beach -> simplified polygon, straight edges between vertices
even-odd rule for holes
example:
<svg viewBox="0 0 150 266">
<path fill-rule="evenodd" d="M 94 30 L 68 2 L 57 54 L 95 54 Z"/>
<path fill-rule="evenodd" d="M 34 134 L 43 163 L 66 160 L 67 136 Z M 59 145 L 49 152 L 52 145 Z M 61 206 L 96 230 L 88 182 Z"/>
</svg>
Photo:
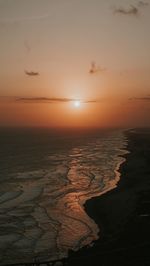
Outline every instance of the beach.
<svg viewBox="0 0 150 266">
<path fill-rule="evenodd" d="M 23 259 L 15 259 L 7 257 L 6 263 L 1 262 L 1 265 L 32 265 L 50 265 L 54 266 L 59 265 L 66 265 L 70 266 L 74 265 L 101 266 L 118 266 L 137 265 L 141 266 L 150 265 L 150 257 L 149 253 L 150 247 L 150 229 L 149 225 L 150 221 L 150 154 L 150 129 L 136 129 L 125 131 L 127 143 L 126 148 L 128 152 L 122 151 L 122 153 L 118 150 L 121 158 L 117 157 L 118 165 L 114 170 L 114 174 L 117 175 L 116 184 L 111 188 L 101 193 L 96 193 L 91 196 L 87 200 L 83 201 L 83 208 L 86 214 L 91 223 L 93 221 L 93 228 L 98 228 L 98 234 L 95 240 L 77 250 L 70 249 L 68 259 L 67 257 L 55 259 L 50 256 L 46 259 L 34 259 L 33 263 Z M 37 211 L 43 225 L 45 222 L 43 214 L 39 212 L 39 208 Z M 76 228 L 72 222 L 72 230 L 78 229 L 79 234 L 79 224 Z M 71 236 L 64 235 L 64 240 Z M 40 245 L 44 250 L 44 242 Z M 16 195 L 20 200 L 22 196 Z M 24 252 L 24 257 L 26 252 L 26 246 Z M 97 150 L 101 150 L 99 146 Z M 77 176 L 76 172 L 73 176 Z M 18 209 L 14 209 L 15 213 Z M 51 196 L 48 193 L 48 198 Z M 10 204 L 13 204 L 12 199 Z M 67 217 L 66 222 L 69 221 Z M 47 230 L 46 233 L 51 232 Z M 52 216 L 52 210 L 50 209 L 51 213 Z M 48 203 L 48 209 L 50 206 Z"/>
<path fill-rule="evenodd" d="M 105 266 L 130 265 L 137 265 L 141 266 L 146 265 L 150 265 L 150 216 L 150 129 L 138 129 L 136 130 L 130 130 L 125 133 L 128 139 L 128 154 L 123 157 L 127 159 L 120 167 L 121 178 L 116 188 L 99 197 L 92 198 L 85 203 L 85 209 L 88 214 L 96 223 L 100 229 L 99 235 L 101 237 L 94 243 L 93 247 L 84 248 L 75 253 L 71 251 L 66 265 L 101 265 Z"/>
<path fill-rule="evenodd" d="M 120 177 L 117 171 L 119 165 L 124 161 L 123 157 L 126 153 L 126 149 L 127 141 L 123 131 L 114 129 L 110 130 L 87 131 L 83 132 L 77 130 L 76 132 L 69 131 L 63 132 L 41 129 L 22 129 L 6 130 L 0 130 L 0 144 L 1 150 L 0 155 L 0 159 L 2 166 L 0 172 L 1 189 L 0 194 L 0 265 L 41 263 L 48 261 L 52 261 L 61 260 L 68 257 L 69 250 L 76 252 L 84 247 L 92 245 L 101 235 L 100 228 L 94 219 L 90 218 L 84 207 L 86 202 L 91 199 L 99 196 L 115 188 Z"/>
</svg>

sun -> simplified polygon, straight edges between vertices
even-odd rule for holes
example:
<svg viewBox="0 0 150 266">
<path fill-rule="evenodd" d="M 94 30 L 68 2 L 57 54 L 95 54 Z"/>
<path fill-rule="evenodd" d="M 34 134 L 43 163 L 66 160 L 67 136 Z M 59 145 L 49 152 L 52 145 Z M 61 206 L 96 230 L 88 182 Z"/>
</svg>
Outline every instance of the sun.
<svg viewBox="0 0 150 266">
<path fill-rule="evenodd" d="M 74 106 L 74 107 L 79 108 L 81 104 L 82 103 L 78 100 L 76 100 L 73 102 Z"/>
</svg>

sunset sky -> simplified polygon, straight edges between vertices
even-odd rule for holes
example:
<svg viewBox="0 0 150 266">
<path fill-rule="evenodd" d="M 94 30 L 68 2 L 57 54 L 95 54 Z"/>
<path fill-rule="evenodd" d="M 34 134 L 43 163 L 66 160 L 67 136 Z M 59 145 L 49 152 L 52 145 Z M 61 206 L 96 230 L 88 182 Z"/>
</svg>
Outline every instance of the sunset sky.
<svg viewBox="0 0 150 266">
<path fill-rule="evenodd" d="M 65 126 L 70 127 L 79 126 L 93 127 L 116 126 L 130 127 L 137 126 L 150 126 L 150 9 L 150 1 L 114 0 L 0 0 L 0 116 L 0 126 Z M 90 70 L 92 61 L 95 62 L 97 70 L 90 74 Z M 80 100 L 80 106 L 75 106 L 74 100 Z M 32 71 L 39 75 L 33 75 Z"/>
</svg>

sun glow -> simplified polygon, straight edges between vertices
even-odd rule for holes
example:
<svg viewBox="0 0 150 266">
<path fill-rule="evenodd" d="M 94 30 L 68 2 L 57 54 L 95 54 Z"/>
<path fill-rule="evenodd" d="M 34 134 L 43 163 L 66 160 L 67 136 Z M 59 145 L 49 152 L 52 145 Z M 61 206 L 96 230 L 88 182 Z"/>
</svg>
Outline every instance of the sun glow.
<svg viewBox="0 0 150 266">
<path fill-rule="evenodd" d="M 74 103 L 73 101 L 74 107 L 79 108 L 81 103 L 79 100 L 75 100 Z"/>
</svg>

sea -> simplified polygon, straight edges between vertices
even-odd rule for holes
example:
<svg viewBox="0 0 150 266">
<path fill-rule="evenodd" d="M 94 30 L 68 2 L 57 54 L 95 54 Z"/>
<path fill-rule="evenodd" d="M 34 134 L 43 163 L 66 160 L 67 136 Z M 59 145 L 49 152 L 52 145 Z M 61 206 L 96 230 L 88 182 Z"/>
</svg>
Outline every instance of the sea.
<svg viewBox="0 0 150 266">
<path fill-rule="evenodd" d="M 98 197 L 110 190 L 115 188 L 120 178 L 119 168 L 120 164 L 124 162 L 124 156 L 127 152 L 127 139 L 123 129 L 97 129 L 93 130 L 83 129 L 59 129 L 37 128 L 1 128 L 0 131 L 0 265 L 8 264 L 37 262 L 57 260 L 67 257 L 70 250 L 76 251 L 86 246 L 91 247 L 99 237 L 101 237 L 100 229 L 95 222 L 86 213 L 84 207 L 84 203 L 94 197 Z"/>
</svg>

